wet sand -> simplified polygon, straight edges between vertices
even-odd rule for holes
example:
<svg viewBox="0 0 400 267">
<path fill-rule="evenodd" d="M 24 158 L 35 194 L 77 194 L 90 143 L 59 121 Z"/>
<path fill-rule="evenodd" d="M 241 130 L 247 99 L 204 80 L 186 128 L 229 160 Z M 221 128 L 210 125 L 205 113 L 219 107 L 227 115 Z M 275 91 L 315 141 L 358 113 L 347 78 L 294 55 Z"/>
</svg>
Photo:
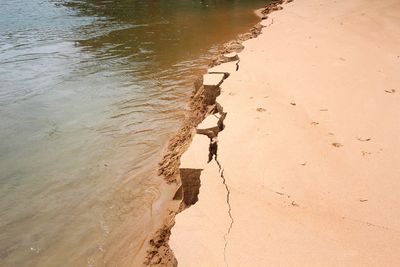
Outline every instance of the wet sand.
<svg viewBox="0 0 400 267">
<path fill-rule="evenodd" d="M 400 266 L 400 200 L 398 196 L 400 189 L 400 27 L 400 2 L 395 0 L 372 1 L 297 0 L 283 5 L 283 9 L 272 13 L 261 23 L 265 25 L 260 36 L 244 42 L 245 49 L 239 55 L 238 72 L 232 62 L 217 66 L 212 71 L 230 72 L 230 76 L 223 81 L 217 101 L 227 113 L 224 130 L 218 133 L 217 159 L 207 163 L 209 149 L 207 136 L 197 134 L 182 158 L 181 168 L 201 170 L 198 201 L 177 215 L 169 242 L 179 266 Z M 214 127 L 216 122 L 207 118 Z"/>
</svg>

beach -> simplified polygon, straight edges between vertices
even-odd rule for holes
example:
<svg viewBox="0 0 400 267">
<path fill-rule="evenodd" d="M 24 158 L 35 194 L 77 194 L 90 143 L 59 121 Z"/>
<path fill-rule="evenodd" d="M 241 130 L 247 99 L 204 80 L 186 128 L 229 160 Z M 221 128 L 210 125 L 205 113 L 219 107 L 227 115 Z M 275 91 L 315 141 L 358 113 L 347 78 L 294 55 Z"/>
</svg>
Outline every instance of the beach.
<svg viewBox="0 0 400 267">
<path fill-rule="evenodd" d="M 179 266 L 399 266 L 400 262 L 400 200 L 398 196 L 400 189 L 400 27 L 400 2 L 396 0 L 376 1 L 295 0 L 286 1 L 261 15 L 261 35 L 242 42 L 244 49 L 234 56 L 230 55 L 227 63 L 215 64 L 203 79 L 203 90 L 218 91 L 213 99 L 191 125 L 198 129 L 187 128 L 187 141 L 173 156 L 181 171 L 179 176 L 176 172 L 162 173 L 172 182 L 182 185 L 174 197 L 179 210 L 171 210 L 165 238 L 160 242 L 171 250 Z M 149 261 L 150 265 L 158 263 Z"/>
</svg>

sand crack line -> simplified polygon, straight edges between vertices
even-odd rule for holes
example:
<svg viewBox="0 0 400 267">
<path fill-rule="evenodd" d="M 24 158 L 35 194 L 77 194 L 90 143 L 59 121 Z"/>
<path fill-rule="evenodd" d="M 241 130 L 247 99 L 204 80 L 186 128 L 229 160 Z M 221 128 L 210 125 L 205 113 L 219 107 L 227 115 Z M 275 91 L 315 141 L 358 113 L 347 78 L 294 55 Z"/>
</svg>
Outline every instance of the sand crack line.
<svg viewBox="0 0 400 267">
<path fill-rule="evenodd" d="M 227 262 L 226 252 L 228 244 L 228 237 L 230 233 L 234 223 L 234 219 L 232 215 L 232 208 L 230 202 L 230 190 L 226 182 L 226 179 L 224 175 L 224 171 L 221 166 L 221 165 L 217 159 L 216 160 L 216 161 L 220 169 L 221 176 L 224 187 L 225 186 L 227 194 L 226 195 L 226 200 L 228 207 L 228 214 L 230 218 L 230 224 L 228 229 L 224 236 L 224 243 L 225 241 L 224 248 L 224 260 L 227 267 L 228 265 L 228 260 Z"/>
</svg>

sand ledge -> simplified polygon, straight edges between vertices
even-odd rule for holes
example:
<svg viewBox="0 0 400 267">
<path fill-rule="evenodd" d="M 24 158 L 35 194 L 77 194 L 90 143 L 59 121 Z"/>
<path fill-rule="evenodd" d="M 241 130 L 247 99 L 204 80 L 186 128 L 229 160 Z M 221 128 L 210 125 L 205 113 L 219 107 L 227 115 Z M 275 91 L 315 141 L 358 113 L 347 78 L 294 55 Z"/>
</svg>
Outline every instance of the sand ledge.
<svg viewBox="0 0 400 267">
<path fill-rule="evenodd" d="M 223 122 L 226 116 L 221 106 L 215 101 L 220 93 L 220 84 L 230 75 L 230 71 L 217 71 L 214 68 L 222 63 L 233 62 L 235 71 L 239 70 L 239 59 L 236 52 L 242 51 L 244 47 L 241 43 L 249 39 L 257 37 L 261 32 L 263 25 L 258 24 L 245 34 L 239 35 L 238 39 L 227 43 L 224 47 L 219 56 L 215 57 L 210 64 L 209 75 L 223 74 L 223 81 L 210 87 L 203 84 L 203 78 L 196 81 L 194 90 L 189 105 L 190 109 L 186 118 L 178 132 L 170 141 L 159 168 L 159 175 L 164 177 L 168 184 L 176 184 L 177 189 L 174 197 L 167 209 L 164 222 L 162 226 L 149 240 L 149 248 L 146 253 L 146 257 L 144 261 L 144 265 L 157 266 L 176 266 L 178 263 L 168 243 L 172 227 L 175 223 L 175 216 L 180 212 L 189 207 L 185 201 L 185 196 L 180 171 L 183 167 L 180 162 L 182 154 L 188 149 L 196 133 L 207 136 L 209 140 L 208 156 L 216 159 L 217 134 L 224 129 Z M 195 129 L 209 114 L 219 114 L 217 125 L 207 129 Z M 291 2 L 293 0 L 280 0 L 270 4 L 261 10 L 263 18 L 267 18 L 267 14 L 281 9 L 280 5 L 287 2 Z M 229 189 L 225 182 L 222 172 L 220 176 L 222 179 L 227 191 L 227 201 L 229 205 Z M 185 191 L 190 191 L 190 195 L 197 190 L 189 187 Z M 187 184 L 193 184 L 193 179 Z M 223 171 L 218 163 L 220 172 Z"/>
</svg>

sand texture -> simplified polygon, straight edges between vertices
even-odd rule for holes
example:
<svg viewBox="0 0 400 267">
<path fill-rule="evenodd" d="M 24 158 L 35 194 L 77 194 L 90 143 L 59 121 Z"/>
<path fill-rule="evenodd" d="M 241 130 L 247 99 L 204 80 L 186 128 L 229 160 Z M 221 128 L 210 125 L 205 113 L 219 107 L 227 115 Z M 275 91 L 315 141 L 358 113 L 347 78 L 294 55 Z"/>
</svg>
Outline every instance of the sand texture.
<svg viewBox="0 0 400 267">
<path fill-rule="evenodd" d="M 238 55 L 239 60 L 214 67 L 216 71 L 230 74 L 220 86 L 221 93 L 216 99 L 224 111 L 219 110 L 215 118 L 208 118 L 204 125 L 219 123 L 217 119 L 225 114 L 223 126 L 214 125 L 220 130 L 216 136 L 209 136 L 210 144 L 202 139 L 193 143 L 186 152 L 193 156 L 183 155 L 185 168 L 199 169 L 199 195 L 189 207 L 176 216 L 169 244 L 180 266 L 400 266 L 400 0 L 296 0 L 283 5 L 283 9 L 275 11 L 262 21 L 262 34 L 241 44 L 245 47 Z M 214 140 L 218 151 L 210 156 L 207 152 Z M 197 129 L 197 134 L 207 135 Z"/>
</svg>

